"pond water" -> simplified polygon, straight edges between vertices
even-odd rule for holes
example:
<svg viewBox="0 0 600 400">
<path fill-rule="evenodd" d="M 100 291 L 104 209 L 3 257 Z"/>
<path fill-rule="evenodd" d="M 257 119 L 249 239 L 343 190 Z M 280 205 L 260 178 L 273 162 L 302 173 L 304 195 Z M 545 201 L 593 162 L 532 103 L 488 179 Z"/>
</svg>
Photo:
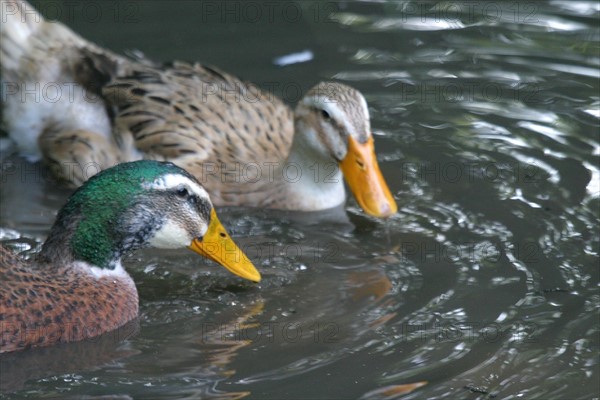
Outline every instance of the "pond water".
<svg viewBox="0 0 600 400">
<path fill-rule="evenodd" d="M 0 357 L 1 398 L 94 398 L 111 394 L 117 398 L 300 398 L 338 398 L 587 399 L 599 397 L 600 175 L 599 4 L 594 1 L 507 2 L 293 2 L 133 1 L 71 3 L 69 13 L 62 2 L 35 3 L 50 17 L 60 19 L 87 38 L 118 52 L 137 48 L 153 60 L 197 60 L 219 66 L 295 102 L 300 93 L 322 79 L 336 79 L 362 90 L 369 103 L 380 165 L 400 208 L 388 222 L 368 218 L 351 199 L 344 210 L 312 214 L 285 213 L 243 208 L 219 209 L 220 219 L 264 275 L 261 284 L 247 283 L 189 252 L 140 251 L 128 259 L 126 266 L 138 285 L 141 307 L 139 321 L 98 340 Z M 0 196 L 2 239 L 27 254 L 38 250 L 68 192 L 47 178 L 43 167 L 13 156 L 4 139 Z M 299 63 L 281 65 L 281 56 L 299 54 Z"/>
</svg>

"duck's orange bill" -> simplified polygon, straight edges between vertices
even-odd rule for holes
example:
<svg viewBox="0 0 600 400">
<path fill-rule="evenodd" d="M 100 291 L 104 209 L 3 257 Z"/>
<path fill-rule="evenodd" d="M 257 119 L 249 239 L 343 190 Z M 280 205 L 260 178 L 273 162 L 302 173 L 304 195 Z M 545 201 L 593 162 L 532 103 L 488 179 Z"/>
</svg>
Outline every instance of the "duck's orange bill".
<svg viewBox="0 0 600 400">
<path fill-rule="evenodd" d="M 208 230 L 202 239 L 194 239 L 189 247 L 193 251 L 210 259 L 220 264 L 234 274 L 246 279 L 256 282 L 261 281 L 261 275 L 248 258 L 234 242 L 228 234 L 218 219 L 214 208 L 211 212 L 211 216 Z"/>
<path fill-rule="evenodd" d="M 376 217 L 389 217 L 397 212 L 397 206 L 383 177 L 378 165 L 374 148 L 374 142 L 371 135 L 366 143 L 362 144 L 350 136 L 348 136 L 348 151 L 346 157 L 340 162 L 340 166 L 346 180 L 357 201 L 366 213 Z"/>
</svg>

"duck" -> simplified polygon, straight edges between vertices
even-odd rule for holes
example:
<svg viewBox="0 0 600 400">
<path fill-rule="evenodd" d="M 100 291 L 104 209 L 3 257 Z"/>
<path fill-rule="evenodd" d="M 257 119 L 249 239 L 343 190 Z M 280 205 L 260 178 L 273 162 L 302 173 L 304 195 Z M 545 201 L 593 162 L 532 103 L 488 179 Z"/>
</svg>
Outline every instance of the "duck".
<svg viewBox="0 0 600 400">
<path fill-rule="evenodd" d="M 397 205 L 381 172 L 376 155 L 367 102 L 359 91 L 343 83 L 327 81 L 318 83 L 307 92 L 293 109 L 276 96 L 213 66 L 180 61 L 158 64 L 137 53 L 120 55 L 86 40 L 61 23 L 46 20 L 25 0 L 1 0 L 4 16 L 1 21 L 0 54 L 0 70 L 2 77 L 3 127 L 16 144 L 19 151 L 30 160 L 43 160 L 62 181 L 78 186 L 95 173 L 120 162 L 148 159 L 172 162 L 194 175 L 209 192 L 215 206 L 239 206 L 297 211 L 318 211 L 343 206 L 346 200 L 345 179 L 359 206 L 369 215 L 386 219 L 397 212 Z"/>
<path fill-rule="evenodd" d="M 10 352 L 91 338 L 116 329 L 136 318 L 138 314 L 138 296 L 135 283 L 122 264 L 122 257 L 138 249 L 149 247 L 164 249 L 189 248 L 194 252 L 214 261 L 240 277 L 255 282 L 261 281 L 261 275 L 220 223 L 208 193 L 192 175 L 172 163 L 153 160 L 141 160 L 119 164 L 95 174 L 72 194 L 60 211 L 39 253 L 27 261 L 0 243 L 0 353 Z"/>
</svg>

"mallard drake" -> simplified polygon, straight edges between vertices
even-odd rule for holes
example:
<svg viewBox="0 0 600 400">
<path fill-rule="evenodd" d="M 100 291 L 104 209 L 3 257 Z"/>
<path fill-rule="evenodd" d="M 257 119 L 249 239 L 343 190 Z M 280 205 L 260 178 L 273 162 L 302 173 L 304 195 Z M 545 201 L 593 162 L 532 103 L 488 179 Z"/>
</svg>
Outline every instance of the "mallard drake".
<svg viewBox="0 0 600 400">
<path fill-rule="evenodd" d="M 361 92 L 341 83 L 323 82 L 309 90 L 293 111 L 278 98 L 219 69 L 195 63 L 175 62 L 165 65 L 157 65 L 143 58 L 128 58 L 99 47 L 79 36 L 60 23 L 45 21 L 26 1 L 2 0 L 4 13 L 0 43 L 4 126 L 24 154 L 50 163 L 61 178 L 78 185 L 97 171 L 120 162 L 141 159 L 168 160 L 189 171 L 208 189 L 215 206 L 244 206 L 307 211 L 323 210 L 341 205 L 345 201 L 344 176 L 360 206 L 369 214 L 380 217 L 391 216 L 398 208 L 381 174 L 376 158 L 367 104 Z M 38 94 L 38 101 L 24 101 L 32 91 Z"/>
<path fill-rule="evenodd" d="M 40 252 L 30 261 L 24 260 L 0 244 L 0 353 L 90 338 L 115 329 L 138 316 L 138 296 L 134 282 L 124 269 L 120 261 L 124 255 L 140 248 L 147 247 L 176 249 L 186 247 L 220 264 L 236 275 L 252 281 L 260 281 L 260 274 L 227 233 L 219 221 L 208 194 L 193 176 L 171 163 L 147 160 L 118 164 L 95 175 L 74 192 L 60 212 Z"/>
</svg>

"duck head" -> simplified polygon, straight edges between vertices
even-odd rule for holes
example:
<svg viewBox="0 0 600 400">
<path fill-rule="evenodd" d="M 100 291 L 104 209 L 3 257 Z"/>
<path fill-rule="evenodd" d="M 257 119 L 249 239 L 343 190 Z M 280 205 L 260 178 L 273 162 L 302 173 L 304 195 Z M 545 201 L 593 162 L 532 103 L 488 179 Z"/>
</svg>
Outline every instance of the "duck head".
<svg viewBox="0 0 600 400">
<path fill-rule="evenodd" d="M 53 263 L 82 262 L 107 272 L 120 266 L 122 256 L 138 248 L 149 247 L 172 249 L 188 248 L 220 264 L 236 275 L 254 281 L 260 281 L 261 275 L 233 241 L 219 221 L 208 194 L 195 178 L 174 164 L 147 160 L 143 160 L 119 165 L 103 171 L 91 178 L 73 194 L 61 210 L 40 254 L 42 260 Z"/>
<path fill-rule="evenodd" d="M 348 185 L 361 208 L 370 215 L 378 217 L 389 217 L 397 212 L 397 206 L 382 175 L 377 162 L 371 130 L 369 113 L 366 101 L 360 92 L 343 84 L 331 82 L 321 82 L 307 92 L 296 108 L 296 135 L 301 135 L 305 147 L 309 148 L 314 158 L 331 160 L 338 164 Z"/>
</svg>

